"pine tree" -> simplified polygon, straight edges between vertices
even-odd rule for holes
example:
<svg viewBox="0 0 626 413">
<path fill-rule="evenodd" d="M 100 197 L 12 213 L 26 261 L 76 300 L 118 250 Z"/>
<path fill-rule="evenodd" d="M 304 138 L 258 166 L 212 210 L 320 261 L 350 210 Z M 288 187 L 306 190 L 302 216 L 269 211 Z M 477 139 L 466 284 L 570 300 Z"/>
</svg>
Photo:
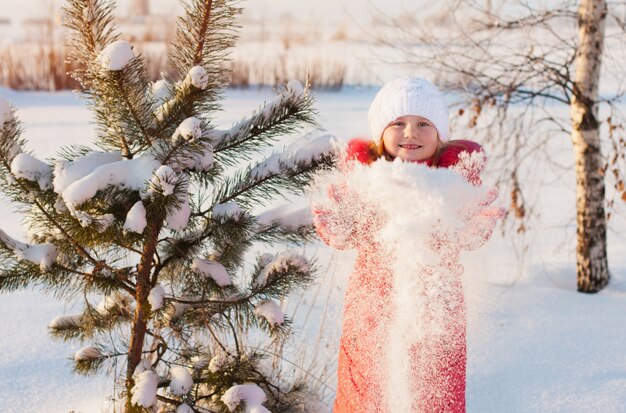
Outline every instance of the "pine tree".
<svg viewBox="0 0 626 413">
<path fill-rule="evenodd" d="M 64 10 L 72 49 L 71 59 L 84 64 L 74 75 L 83 87 L 81 93 L 94 113 L 97 149 L 78 144 L 63 149 L 56 159 L 44 163 L 25 151 L 16 109 L 0 98 L 0 158 L 4 192 L 24 213 L 30 243 L 19 242 L 0 230 L 0 291 L 6 292 L 37 285 L 65 300 L 81 299 L 85 306 L 82 313 L 57 317 L 49 325 L 52 335 L 86 345 L 74 354 L 74 370 L 88 375 L 124 365 L 115 379 L 123 382 L 119 396 L 128 411 L 226 412 L 231 411 L 306 411 L 304 383 L 279 381 L 263 361 L 267 356 L 263 349 L 250 346 L 246 337 L 264 330 L 273 340 L 288 335 L 289 324 L 276 301 L 312 280 L 314 269 L 310 260 L 291 252 L 259 255 L 254 265 L 243 265 L 248 250 L 300 244 L 313 235 L 311 224 L 299 214 L 285 216 L 274 210 L 258 214 L 289 194 L 300 193 L 315 171 L 332 164 L 328 136 L 306 135 L 297 145 L 262 158 L 278 140 L 316 122 L 312 95 L 296 81 L 278 90 L 277 97 L 225 132 L 212 125 L 228 78 L 225 63 L 236 38 L 235 18 L 239 10 L 226 0 L 188 0 L 177 24 L 177 34 L 170 60 L 175 74 L 152 84 L 147 77 L 145 59 L 120 38 L 113 19 L 114 4 L 103 0 L 69 0 Z"/>
</svg>

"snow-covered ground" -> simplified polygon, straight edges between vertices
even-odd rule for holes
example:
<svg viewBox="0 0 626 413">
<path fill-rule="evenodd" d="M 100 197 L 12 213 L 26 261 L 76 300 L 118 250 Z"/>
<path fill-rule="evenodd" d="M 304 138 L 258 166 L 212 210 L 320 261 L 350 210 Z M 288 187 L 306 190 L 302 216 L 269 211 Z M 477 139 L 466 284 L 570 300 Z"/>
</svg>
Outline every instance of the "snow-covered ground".
<svg viewBox="0 0 626 413">
<path fill-rule="evenodd" d="M 509 241 L 497 236 L 482 250 L 466 255 L 464 265 L 472 283 L 469 345 L 468 412 L 482 413 L 491 412 L 624 412 L 626 407 L 626 328 L 623 319 L 626 312 L 626 247 L 623 220 L 612 221 L 618 227 L 609 233 L 609 260 L 613 273 L 613 282 L 597 296 L 575 293 L 575 269 L 573 259 L 573 185 L 557 184 L 542 191 L 540 196 L 544 220 L 527 237 L 531 247 L 522 259 L 517 259 Z M 54 341 L 47 334 L 47 324 L 57 315 L 73 312 L 71 307 L 37 291 L 24 291 L 0 296 L 2 335 L 0 339 L 0 412 L 102 412 L 113 387 L 109 379 L 104 377 L 86 378 L 73 375 L 67 357 L 77 349 L 70 344 Z M 334 386 L 333 365 L 339 335 L 342 294 L 354 254 L 350 252 L 333 252 L 321 244 L 307 246 L 307 253 L 320 255 L 320 283 L 303 297 L 291 297 L 288 307 L 296 312 L 294 344 L 303 360 L 293 360 L 300 366 L 310 366 L 311 373 L 321 379 L 331 400 Z M 52 156 L 62 145 L 79 142 L 88 145 L 93 135 L 89 111 L 70 93 L 18 93 L 2 89 L 0 93 L 18 107 L 29 148 L 40 158 Z M 376 90 L 352 88 L 335 93 L 327 92 L 318 93 L 319 122 L 333 134 L 343 139 L 367 135 L 366 111 Z M 272 96 L 269 90 L 228 91 L 219 124 L 226 127 Z M 15 237 L 20 237 L 19 219 L 3 200 L 0 227 Z M 302 342 L 309 342 L 309 350 L 304 354 Z M 563 148 L 567 151 L 568 140 L 563 140 Z"/>
</svg>

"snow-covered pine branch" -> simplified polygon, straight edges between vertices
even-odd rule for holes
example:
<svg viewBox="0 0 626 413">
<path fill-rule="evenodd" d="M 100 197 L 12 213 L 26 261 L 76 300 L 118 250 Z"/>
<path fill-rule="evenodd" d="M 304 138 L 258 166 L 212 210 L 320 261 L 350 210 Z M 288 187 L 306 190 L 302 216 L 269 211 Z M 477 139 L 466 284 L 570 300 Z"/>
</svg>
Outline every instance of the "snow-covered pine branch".
<svg viewBox="0 0 626 413">
<path fill-rule="evenodd" d="M 18 260 L 28 261 L 40 267 L 41 271 L 45 271 L 51 267 L 56 262 L 57 256 L 57 252 L 56 247 L 52 244 L 29 244 L 18 241 L 8 235 L 4 231 L 0 230 L 0 246 L 7 250 L 11 251 Z"/>
<path fill-rule="evenodd" d="M 280 299 L 296 286 L 303 286 L 309 283 L 312 279 L 314 268 L 313 264 L 309 260 L 303 256 L 292 252 L 284 252 L 275 256 L 264 254 L 258 258 L 249 290 L 254 296 L 262 300 Z"/>
<path fill-rule="evenodd" d="M 326 135 L 314 138 L 308 137 L 302 138 L 306 143 L 302 145 L 295 145 L 288 148 L 282 153 L 276 153 L 262 161 L 241 171 L 236 172 L 230 177 L 226 178 L 222 184 L 215 189 L 214 203 L 221 204 L 235 200 L 239 204 L 249 208 L 253 206 L 262 205 L 268 200 L 280 195 L 284 196 L 283 191 L 287 191 L 297 193 L 301 191 L 311 177 L 311 173 L 322 165 L 332 162 L 331 146 L 332 136 Z"/>
<path fill-rule="evenodd" d="M 312 217 L 309 206 L 294 210 L 291 204 L 287 204 L 267 210 L 260 214 L 256 218 L 257 226 L 250 240 L 254 242 L 273 243 L 281 240 L 297 244 L 299 244 L 307 240 L 315 239 L 315 230 L 312 224 Z"/>
<path fill-rule="evenodd" d="M 239 280 L 251 247 L 258 242 L 274 245 L 302 241 L 310 229 L 304 214 L 272 210 L 255 218 L 251 206 L 274 203 L 277 197 L 302 190 L 315 170 L 333 163 L 328 138 L 312 134 L 260 163 L 245 166 L 258 150 L 307 124 L 314 125 L 313 97 L 297 83 L 290 83 L 269 103 L 225 133 L 214 131 L 213 122 L 227 77 L 224 63 L 228 48 L 233 44 L 235 7 L 229 0 L 186 0 L 184 17 L 179 20 L 177 38 L 171 58 L 176 76 L 150 84 L 142 57 L 115 33 L 112 2 L 105 0 L 68 0 L 65 23 L 72 31 L 72 60 L 85 64 L 75 74 L 95 114 L 97 139 L 94 148 L 76 145 L 62 151 L 51 165 L 23 152 L 19 124 L 9 103 L 0 99 L 0 167 L 6 172 L 2 190 L 22 205 L 30 244 L 18 242 L 0 231 L 0 291 L 10 291 L 38 283 L 62 298 L 85 298 L 79 314 L 62 316 L 50 322 L 50 334 L 63 339 L 88 341 L 74 356 L 77 371 L 92 372 L 117 357 L 126 368 L 125 387 L 114 397 L 125 401 L 124 412 L 135 413 L 145 408 L 186 410 L 182 406 L 202 408 L 211 396 L 215 403 L 230 387 L 253 380 L 266 395 L 266 405 L 278 411 L 292 411 L 302 386 L 289 384 L 265 366 L 263 349 L 249 349 L 243 336 L 259 327 L 271 334 L 288 331 L 289 321 L 274 303 L 311 280 L 314 267 L 305 259 L 289 253 L 260 259 L 258 265 Z M 208 363 L 219 351 L 229 355 L 228 361 L 219 368 Z M 225 170 L 242 161 L 246 161 L 234 175 L 225 177 Z M 266 408 L 258 402 L 252 408 L 262 411 Z M 100 304 L 91 304 L 92 298 L 102 298 Z"/>
<path fill-rule="evenodd" d="M 96 373 L 108 356 L 103 353 L 101 348 L 94 346 L 84 346 L 74 353 L 74 371 L 80 374 L 87 375 Z"/>
<path fill-rule="evenodd" d="M 202 96 L 198 99 L 188 99 L 189 111 L 203 113 L 212 112 L 218 108 L 216 101 L 227 81 L 226 74 L 223 68 L 223 62 L 227 61 L 231 48 L 235 45 L 236 33 L 234 29 L 236 26 L 235 17 L 241 10 L 228 1 L 188 1 L 183 3 L 185 14 L 177 20 L 176 37 L 173 43 L 173 52 L 170 56 L 170 62 L 179 79 L 185 79 L 193 67 L 200 66 L 206 70 L 208 79 Z"/>
<path fill-rule="evenodd" d="M 272 101 L 266 103 L 256 110 L 252 116 L 237 123 L 226 131 L 220 131 L 214 139 L 215 157 L 226 165 L 235 165 L 239 159 L 248 159 L 251 154 L 261 152 L 274 142 L 278 137 L 290 134 L 296 131 L 303 125 L 315 125 L 312 97 L 308 90 L 303 88 L 299 82 L 294 81 L 285 86 Z"/>
</svg>

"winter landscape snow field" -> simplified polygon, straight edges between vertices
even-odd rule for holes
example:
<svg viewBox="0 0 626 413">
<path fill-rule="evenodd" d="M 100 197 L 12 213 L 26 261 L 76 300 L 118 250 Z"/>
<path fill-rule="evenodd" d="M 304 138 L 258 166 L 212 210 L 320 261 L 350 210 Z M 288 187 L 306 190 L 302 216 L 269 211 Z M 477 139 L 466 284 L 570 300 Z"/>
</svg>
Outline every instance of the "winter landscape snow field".
<svg viewBox="0 0 626 413">
<path fill-rule="evenodd" d="M 510 241 L 497 235 L 481 250 L 465 255 L 464 263 L 468 280 L 469 321 L 468 412 L 624 412 L 626 408 L 626 330 L 623 321 L 626 310 L 626 229 L 621 218 L 610 222 L 613 230 L 609 233 L 609 260 L 613 276 L 611 284 L 598 295 L 585 295 L 575 292 L 573 189 L 573 177 L 566 174 L 564 180 L 542 190 L 538 199 L 542 218 L 524 238 L 530 247 L 524 255 L 518 256 Z M 24 291 L 0 296 L 2 335 L 0 342 L 0 412 L 104 412 L 114 384 L 106 377 L 83 378 L 72 373 L 68 358 L 80 346 L 51 340 L 46 327 L 55 316 L 72 313 L 72 308 L 38 291 Z M 306 255 L 319 255 L 319 283 L 302 297 L 290 297 L 287 313 L 294 312 L 294 337 L 285 357 L 294 357 L 294 364 L 311 370 L 326 391 L 328 406 L 322 411 L 330 411 L 334 381 L 333 371 L 341 323 L 342 293 L 355 255 L 351 252 L 333 252 L 320 243 L 306 247 Z M 40 158 L 52 157 L 64 145 L 74 143 L 91 144 L 94 132 L 86 105 L 69 92 L 53 93 L 15 92 L 3 89 L 0 93 L 14 104 L 23 123 L 28 149 Z M 322 125 L 341 140 L 367 135 L 366 111 L 376 90 L 349 88 L 340 92 L 317 92 L 317 105 Z M 227 91 L 218 127 L 228 127 L 273 94 L 271 90 Z M 18 216 L 10 212 L 12 207 L 2 200 L 1 228 L 14 237 L 23 239 Z M 570 143 L 563 138 L 560 149 L 567 155 Z M 499 202 L 506 206 L 506 195 Z"/>
</svg>

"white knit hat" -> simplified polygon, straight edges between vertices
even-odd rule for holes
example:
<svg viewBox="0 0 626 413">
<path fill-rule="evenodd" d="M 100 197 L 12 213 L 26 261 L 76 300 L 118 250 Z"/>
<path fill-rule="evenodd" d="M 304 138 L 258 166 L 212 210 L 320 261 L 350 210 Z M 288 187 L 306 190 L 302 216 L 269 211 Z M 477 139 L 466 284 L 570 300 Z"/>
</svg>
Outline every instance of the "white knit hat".
<svg viewBox="0 0 626 413">
<path fill-rule="evenodd" d="M 448 107 L 442 95 L 434 84 L 425 79 L 416 77 L 402 77 L 386 83 L 379 91 L 372 102 L 368 114 L 368 120 L 373 139 L 377 140 L 381 138 L 384 130 L 390 123 L 401 116 L 412 115 L 424 117 L 433 123 L 438 132 L 441 139 L 445 141 L 448 135 Z"/>
</svg>

